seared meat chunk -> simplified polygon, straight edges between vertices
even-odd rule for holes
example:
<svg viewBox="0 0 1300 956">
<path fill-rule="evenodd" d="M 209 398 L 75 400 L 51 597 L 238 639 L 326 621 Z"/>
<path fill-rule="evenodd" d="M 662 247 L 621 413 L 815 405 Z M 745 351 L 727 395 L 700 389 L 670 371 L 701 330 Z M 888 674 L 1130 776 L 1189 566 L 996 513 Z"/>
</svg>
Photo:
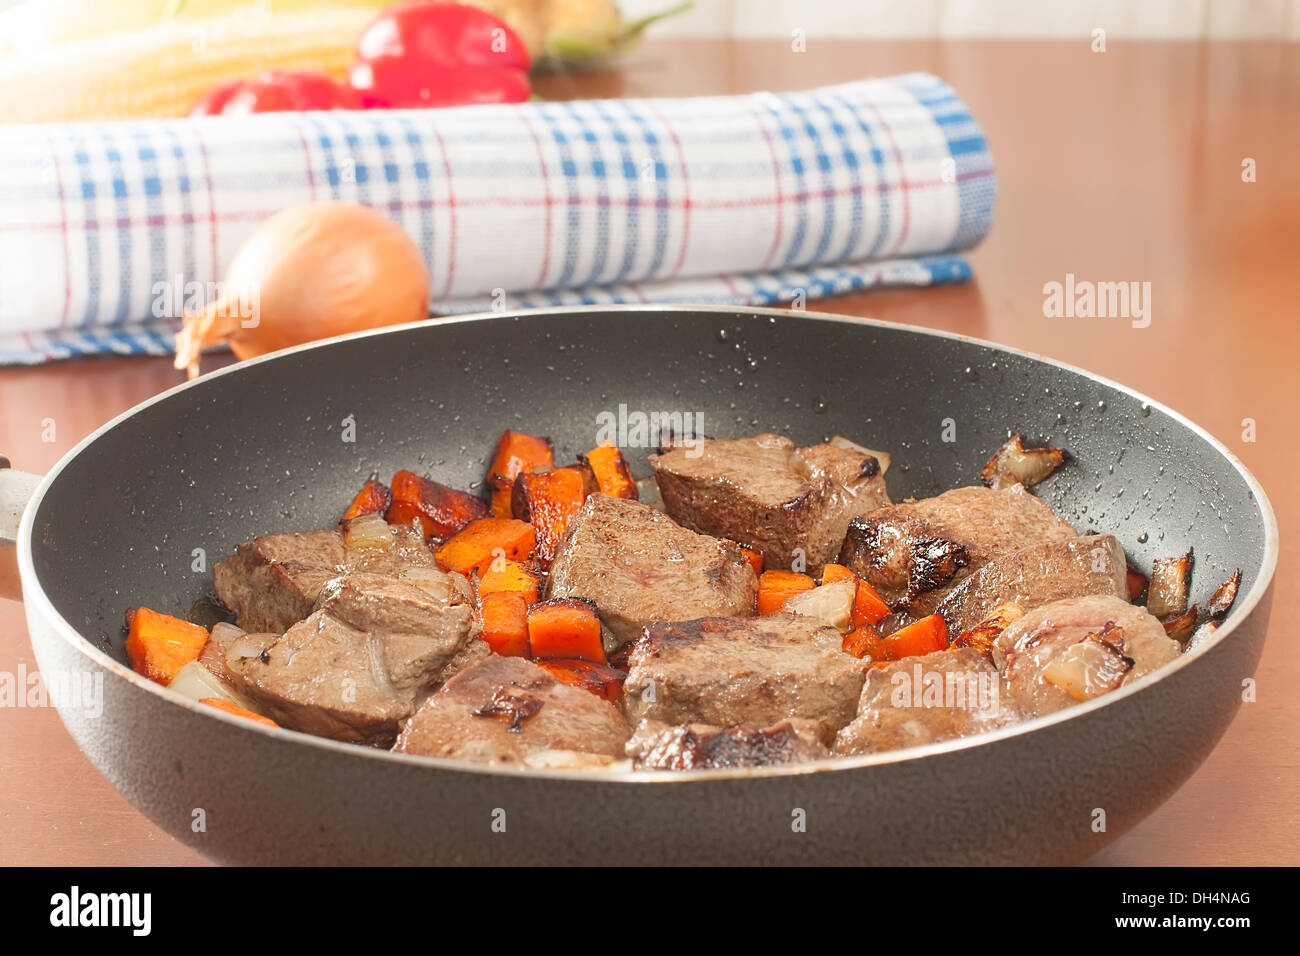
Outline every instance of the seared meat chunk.
<svg viewBox="0 0 1300 956">
<path fill-rule="evenodd" d="M 1027 717 L 1051 713 L 1073 703 L 1090 699 L 1136 679 L 1179 656 L 1179 643 L 1167 636 L 1161 623 L 1146 610 L 1113 595 L 1092 595 L 1053 602 L 1032 610 L 1010 625 L 996 640 L 993 656 L 1001 662 L 1006 694 Z"/>
<path fill-rule="evenodd" d="M 646 718 L 668 724 L 703 723 L 726 727 L 740 725 L 765 727 L 790 718 L 804 718 L 821 723 L 826 740 L 853 717 L 864 676 L 864 663 L 842 651 L 842 636 L 837 629 L 794 615 L 781 613 L 757 618 L 709 618 L 677 623 L 659 623 L 648 626 L 629 654 L 629 670 L 624 686 L 624 708 L 634 723 Z"/>
<path fill-rule="evenodd" d="M 890 606 L 918 618 L 928 615 L 950 590 L 993 558 L 1042 542 L 1066 540 L 1075 536 L 1074 529 L 1037 498 L 1017 485 L 999 490 L 982 487 L 958 488 L 928 499 L 914 500 L 884 507 L 851 521 L 838 559 L 869 583 Z"/>
<path fill-rule="evenodd" d="M 386 576 L 358 572 L 341 575 L 322 587 L 317 609 L 280 636 L 268 636 L 260 654 L 227 653 L 226 667 L 237 688 L 256 702 L 282 726 L 340 740 L 387 746 L 396 738 L 399 722 L 412 713 L 415 696 L 441 679 L 445 670 L 475 637 L 478 627 L 470 605 L 443 600 L 414 585 Z"/>
<path fill-rule="evenodd" d="M 647 624 L 659 621 L 676 621 L 711 615 L 740 616 L 754 613 L 758 577 L 737 547 L 678 526 L 670 517 L 640 502 L 593 493 L 572 520 L 551 567 L 546 594 L 548 598 L 584 597 L 597 605 L 608 651 L 636 638 Z"/>
<path fill-rule="evenodd" d="M 405 724 L 393 750 L 399 752 L 460 759 L 495 765 L 582 766 L 614 762 L 623 756 L 623 748 L 630 731 L 616 706 L 585 690 L 560 683 L 539 666 L 522 658 L 493 655 L 457 674 L 427 699 Z"/>
<path fill-rule="evenodd" d="M 1126 559 L 1118 540 L 1113 535 L 1088 535 L 1061 541 L 1049 541 L 1024 548 L 989 562 L 948 594 L 935 610 L 942 615 L 954 637 L 983 620 L 1000 604 L 1013 603 L 1026 611 L 1057 600 L 1096 594 L 1127 598 Z"/>
<path fill-rule="evenodd" d="M 835 754 L 867 754 L 969 736 L 1012 723 L 1019 719 L 1017 711 L 1001 700 L 999 674 L 982 653 L 970 648 L 956 648 L 913 657 L 870 669 L 862 691 L 856 718 L 839 732 L 833 747 Z"/>
<path fill-rule="evenodd" d="M 254 635 L 268 642 L 260 656 L 227 657 L 227 667 L 235 686 L 281 726 L 332 739 L 386 747 L 396 735 L 399 722 L 412 712 L 412 701 L 380 681 L 374 670 L 370 637 L 323 612 L 317 612 L 290 627 L 283 635 Z"/>
<path fill-rule="evenodd" d="M 700 446 L 681 446 L 650 458 L 666 511 L 680 524 L 700 532 L 725 537 L 762 552 L 768 569 L 803 570 L 815 574 L 836 555 L 851 519 L 889 503 L 878 460 L 861 452 L 827 444 L 796 449 L 789 439 L 765 433 L 751 438 L 707 441 Z M 795 568 L 795 549 L 802 551 L 806 568 Z"/>
<path fill-rule="evenodd" d="M 435 597 L 426 590 L 399 579 L 365 572 L 353 572 L 330 581 L 322 590 L 317 613 L 328 613 L 340 621 L 377 638 L 378 662 L 390 683 L 399 691 L 407 691 L 428 685 L 456 655 L 471 636 L 476 636 L 477 625 L 471 605 Z"/>
<path fill-rule="evenodd" d="M 368 538 L 369 546 L 353 545 L 345 531 L 325 530 L 264 536 L 240 545 L 233 556 L 213 566 L 215 591 L 224 604 L 236 613 L 238 626 L 249 632 L 282 632 L 311 613 L 323 584 L 347 570 L 357 570 L 393 575 L 415 568 L 437 569 L 432 555 L 418 530 L 402 526 L 386 526 L 387 535 Z M 383 521 L 373 515 L 357 521 Z"/>
<path fill-rule="evenodd" d="M 347 557 L 340 532 L 328 530 L 268 535 L 240 545 L 233 556 L 213 567 L 215 590 L 220 600 L 235 613 L 240 627 L 249 632 L 283 632 L 310 613 L 323 585 L 341 572 Z"/>
<path fill-rule="evenodd" d="M 653 721 L 642 721 L 626 746 L 626 753 L 635 759 L 638 768 L 675 770 L 756 767 L 804 762 L 828 756 L 828 749 L 820 742 L 821 727 L 814 721 L 791 719 L 766 728 L 743 726 L 724 728 L 701 724 L 666 725 Z"/>
</svg>

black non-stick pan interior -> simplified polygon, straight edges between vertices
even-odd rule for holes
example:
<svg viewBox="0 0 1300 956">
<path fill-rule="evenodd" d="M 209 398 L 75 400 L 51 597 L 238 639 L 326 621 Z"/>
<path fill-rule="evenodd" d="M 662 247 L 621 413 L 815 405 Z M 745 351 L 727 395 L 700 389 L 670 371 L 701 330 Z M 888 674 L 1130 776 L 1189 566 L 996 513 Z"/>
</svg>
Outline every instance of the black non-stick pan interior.
<svg viewBox="0 0 1300 956">
<path fill-rule="evenodd" d="M 886 482 L 895 501 L 976 482 L 980 467 L 1011 431 L 1067 448 L 1073 461 L 1036 490 L 1079 529 L 1115 532 L 1139 566 L 1195 547 L 1194 599 L 1201 601 L 1238 566 L 1246 593 L 1261 568 L 1266 530 L 1249 485 L 1224 456 L 1197 432 L 1125 391 L 1041 361 L 965 340 L 899 327 L 787 313 L 668 310 L 623 311 L 597 309 L 448 320 L 330 343 L 235 367 L 150 404 L 111 427 L 66 465 L 41 502 L 33 527 L 34 567 L 58 611 L 87 637 L 121 655 L 121 615 L 137 604 L 180 613 L 211 589 L 211 566 L 243 541 L 265 533 L 332 526 L 364 478 L 408 468 L 450 485 L 481 490 L 485 463 L 504 427 L 552 436 L 560 460 L 590 449 L 609 414 L 691 413 L 701 434 L 732 438 L 771 430 L 806 444 L 839 434 L 894 456 Z M 637 475 L 648 473 L 645 448 L 627 451 Z"/>
</svg>

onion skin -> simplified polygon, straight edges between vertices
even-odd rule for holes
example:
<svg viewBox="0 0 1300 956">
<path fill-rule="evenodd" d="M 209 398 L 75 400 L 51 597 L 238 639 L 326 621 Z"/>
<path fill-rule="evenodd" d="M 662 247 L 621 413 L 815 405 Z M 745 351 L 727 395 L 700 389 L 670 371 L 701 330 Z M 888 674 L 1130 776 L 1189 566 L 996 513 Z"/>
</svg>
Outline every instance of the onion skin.
<svg viewBox="0 0 1300 956">
<path fill-rule="evenodd" d="M 199 355 L 205 346 L 225 342 L 241 360 L 331 336 L 424 319 L 429 315 L 429 280 L 422 253 L 399 225 L 368 207 L 332 201 L 310 203 L 286 209 L 265 220 L 236 253 L 224 282 L 223 297 L 195 315 L 187 315 L 176 340 L 176 366 L 197 375 Z"/>
</svg>

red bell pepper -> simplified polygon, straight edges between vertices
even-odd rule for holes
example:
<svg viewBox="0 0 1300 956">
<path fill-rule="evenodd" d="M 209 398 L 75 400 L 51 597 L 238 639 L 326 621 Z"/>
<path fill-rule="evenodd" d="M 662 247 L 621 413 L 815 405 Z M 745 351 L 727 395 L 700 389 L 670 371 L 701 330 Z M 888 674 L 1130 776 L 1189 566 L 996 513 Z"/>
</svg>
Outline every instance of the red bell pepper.
<svg viewBox="0 0 1300 956">
<path fill-rule="evenodd" d="M 225 115 L 243 115 L 256 113 L 343 109 L 359 109 L 363 104 L 357 92 L 336 82 L 324 74 L 307 71 L 267 71 L 254 79 L 233 81 L 219 85 L 208 92 L 190 111 L 190 116 Z"/>
<path fill-rule="evenodd" d="M 349 74 L 349 81 L 367 107 L 405 108 L 526 101 L 532 94 L 528 76 L 530 57 L 521 39 L 503 20 L 477 7 L 457 3 L 411 2 L 398 4 L 383 11 L 362 34 L 357 43 L 357 60 Z"/>
</svg>

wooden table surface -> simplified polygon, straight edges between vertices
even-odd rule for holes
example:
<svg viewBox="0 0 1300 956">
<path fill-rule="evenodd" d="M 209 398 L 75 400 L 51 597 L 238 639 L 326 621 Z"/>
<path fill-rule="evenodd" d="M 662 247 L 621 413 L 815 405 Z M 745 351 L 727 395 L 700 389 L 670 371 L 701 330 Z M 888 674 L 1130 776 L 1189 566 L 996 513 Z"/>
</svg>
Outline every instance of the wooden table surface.
<svg viewBox="0 0 1300 956">
<path fill-rule="evenodd" d="M 978 280 L 964 287 L 876 292 L 814 303 L 812 307 L 961 332 L 1055 357 L 1132 385 L 1188 415 L 1226 443 L 1258 476 L 1279 514 L 1283 546 L 1269 641 L 1258 674 L 1258 702 L 1246 705 L 1211 758 L 1166 805 L 1094 859 L 1105 864 L 1300 864 L 1300 697 L 1300 646 L 1285 623 L 1300 607 L 1294 528 L 1300 515 L 1295 486 L 1300 460 L 1292 403 L 1300 353 L 1295 258 L 1300 245 L 1300 46 L 1293 44 L 1120 44 L 1092 54 L 1085 39 L 1072 43 L 840 43 L 811 37 L 803 54 L 774 42 L 660 41 L 633 52 L 618 71 L 546 78 L 540 91 L 545 97 L 679 95 L 791 89 L 909 70 L 931 70 L 954 85 L 987 131 L 998 171 L 1000 192 L 992 236 L 970 256 Z M 161 832 L 111 789 L 73 745 L 52 709 L 7 709 L 0 714 L 0 864 L 201 863 L 201 858 Z M 99 359 L 0 371 L 0 450 L 26 471 L 47 470 L 69 447 L 108 418 L 181 379 L 163 359 Z M 1150 281 L 1152 322 L 1141 330 L 1124 320 L 1044 318 L 1043 286 L 1068 274 L 1097 281 Z M 0 672 L 34 667 L 20 605 L 0 600 Z M 1242 182 L 1242 162 L 1255 160 L 1257 182 Z M 1243 419 L 1256 421 L 1256 442 L 1243 440 Z M 55 441 L 42 441 L 44 419 L 55 420 Z"/>
</svg>

